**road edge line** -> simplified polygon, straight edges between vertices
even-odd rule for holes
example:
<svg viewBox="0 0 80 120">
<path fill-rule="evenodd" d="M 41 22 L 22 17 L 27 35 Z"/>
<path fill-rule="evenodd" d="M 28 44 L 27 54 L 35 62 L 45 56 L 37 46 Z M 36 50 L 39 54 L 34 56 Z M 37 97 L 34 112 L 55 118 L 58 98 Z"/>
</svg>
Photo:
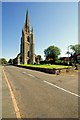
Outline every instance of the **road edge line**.
<svg viewBox="0 0 80 120">
<path fill-rule="evenodd" d="M 14 95 L 11 87 L 8 79 L 3 69 L 3 73 L 8 86 L 11 96 L 13 104 L 14 109 L 15 111 L 16 117 L 21 119 L 21 114 L 19 109 Z"/>
</svg>

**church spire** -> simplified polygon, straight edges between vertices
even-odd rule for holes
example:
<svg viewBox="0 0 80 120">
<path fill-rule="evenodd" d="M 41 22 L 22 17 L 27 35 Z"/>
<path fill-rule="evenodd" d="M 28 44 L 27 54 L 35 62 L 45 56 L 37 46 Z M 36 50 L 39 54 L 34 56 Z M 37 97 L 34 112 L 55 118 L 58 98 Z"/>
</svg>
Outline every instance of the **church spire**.
<svg viewBox="0 0 80 120">
<path fill-rule="evenodd" d="M 27 32 L 25 33 L 30 32 L 30 26 L 28 14 L 28 10 L 27 9 L 26 15 L 26 19 L 24 27 L 24 32 Z"/>
<path fill-rule="evenodd" d="M 28 15 L 28 11 L 27 9 L 26 16 L 26 25 L 30 26 L 29 25 L 29 19 Z"/>
</svg>

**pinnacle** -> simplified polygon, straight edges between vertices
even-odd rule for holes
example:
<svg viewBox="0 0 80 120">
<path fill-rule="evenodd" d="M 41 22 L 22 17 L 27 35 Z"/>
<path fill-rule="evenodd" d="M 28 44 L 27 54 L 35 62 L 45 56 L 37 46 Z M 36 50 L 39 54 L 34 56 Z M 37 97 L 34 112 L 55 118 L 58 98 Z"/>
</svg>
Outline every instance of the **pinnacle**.
<svg viewBox="0 0 80 120">
<path fill-rule="evenodd" d="M 31 32 L 33 33 L 33 28 L 32 26 Z"/>
<path fill-rule="evenodd" d="M 28 9 L 26 13 L 26 18 L 28 18 Z"/>
</svg>

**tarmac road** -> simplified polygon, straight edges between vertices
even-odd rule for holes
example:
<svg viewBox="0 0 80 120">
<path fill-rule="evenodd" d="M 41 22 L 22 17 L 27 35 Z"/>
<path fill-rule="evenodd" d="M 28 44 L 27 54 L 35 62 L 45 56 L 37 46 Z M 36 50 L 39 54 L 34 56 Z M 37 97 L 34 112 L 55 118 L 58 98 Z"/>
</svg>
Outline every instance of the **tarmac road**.
<svg viewBox="0 0 80 120">
<path fill-rule="evenodd" d="M 17 103 L 18 109 L 19 107 L 20 113 L 22 118 L 78 118 L 78 98 L 80 98 L 80 97 L 78 94 L 78 76 L 77 72 L 73 74 L 73 73 L 62 74 L 60 75 L 56 75 L 44 73 L 38 71 L 30 70 L 13 66 L 4 66 L 3 71 L 4 69 L 3 76 L 3 77 L 6 82 L 6 77 L 9 82 L 14 95 Z M 6 102 L 5 98 L 4 100 L 3 98 L 3 106 Z M 5 113 L 4 107 L 3 109 L 3 118 L 4 116 L 4 111 Z M 6 119 L 8 117 L 7 113 L 6 115 Z M 9 111 L 8 109 L 5 110 Z M 14 117 L 13 115 L 12 117 Z M 4 91 L 3 92 L 4 94 Z"/>
</svg>

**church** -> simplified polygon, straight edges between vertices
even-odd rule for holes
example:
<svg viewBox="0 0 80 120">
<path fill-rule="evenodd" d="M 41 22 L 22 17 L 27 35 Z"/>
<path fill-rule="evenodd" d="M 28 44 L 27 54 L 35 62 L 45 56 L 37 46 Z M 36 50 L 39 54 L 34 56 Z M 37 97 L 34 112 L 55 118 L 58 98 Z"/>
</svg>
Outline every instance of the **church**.
<svg viewBox="0 0 80 120">
<path fill-rule="evenodd" d="M 20 48 L 20 52 L 17 56 L 17 57 L 13 59 L 13 64 L 34 64 L 35 62 L 35 56 L 34 41 L 34 34 L 33 27 L 30 31 L 30 24 L 28 15 L 28 11 L 27 9 L 25 24 L 24 23 L 24 28 L 22 30 L 22 34 Z"/>
</svg>

